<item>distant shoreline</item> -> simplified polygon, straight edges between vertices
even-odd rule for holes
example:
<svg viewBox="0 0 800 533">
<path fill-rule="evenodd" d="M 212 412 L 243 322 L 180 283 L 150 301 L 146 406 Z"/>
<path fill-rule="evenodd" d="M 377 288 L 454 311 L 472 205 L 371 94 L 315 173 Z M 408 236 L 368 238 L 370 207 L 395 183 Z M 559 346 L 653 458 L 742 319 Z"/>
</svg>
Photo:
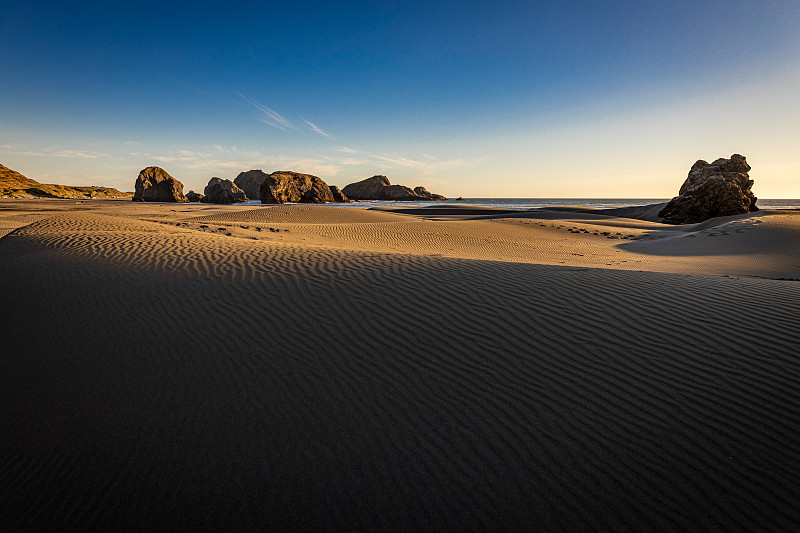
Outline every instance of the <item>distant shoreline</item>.
<svg viewBox="0 0 800 533">
<path fill-rule="evenodd" d="M 629 198 L 625 199 L 611 198 L 480 198 L 470 198 L 464 197 L 463 200 L 450 199 L 441 201 L 383 201 L 379 200 L 357 201 L 345 204 L 334 204 L 340 207 L 377 207 L 407 205 L 421 206 L 438 205 L 466 205 L 504 209 L 531 209 L 549 207 L 575 207 L 597 209 L 605 209 L 629 207 L 639 207 L 668 202 L 672 198 Z M 800 209 L 800 199 L 758 199 L 758 206 L 764 209 Z M 273 204 L 262 204 L 257 200 L 252 200 L 238 205 L 268 206 Z M 284 204 L 288 205 L 306 205 L 304 204 Z"/>
</svg>

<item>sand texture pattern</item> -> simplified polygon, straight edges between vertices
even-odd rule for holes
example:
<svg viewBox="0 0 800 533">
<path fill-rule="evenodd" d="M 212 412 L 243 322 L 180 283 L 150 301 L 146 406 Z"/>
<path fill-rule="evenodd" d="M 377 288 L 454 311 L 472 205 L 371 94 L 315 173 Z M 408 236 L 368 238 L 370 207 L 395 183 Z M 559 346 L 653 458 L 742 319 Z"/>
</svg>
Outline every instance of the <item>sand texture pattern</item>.
<svg viewBox="0 0 800 533">
<path fill-rule="evenodd" d="M 307 530 L 790 531 L 800 525 L 800 437 L 799 282 L 775 279 L 800 277 L 798 213 L 763 212 L 691 226 L 666 227 L 649 222 L 564 212 L 370 210 L 325 206 L 251 206 L 137 205 L 101 200 L 86 205 L 40 202 L 0 204 L 0 296 L 4 332 L 0 371 L 0 523 L 10 530 Z"/>
</svg>

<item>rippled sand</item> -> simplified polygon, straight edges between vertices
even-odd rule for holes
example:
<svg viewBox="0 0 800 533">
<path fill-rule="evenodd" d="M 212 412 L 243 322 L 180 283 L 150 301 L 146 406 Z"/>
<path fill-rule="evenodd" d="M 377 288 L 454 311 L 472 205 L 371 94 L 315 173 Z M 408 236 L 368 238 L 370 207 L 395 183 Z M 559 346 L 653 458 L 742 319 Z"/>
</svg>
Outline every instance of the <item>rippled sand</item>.
<svg viewBox="0 0 800 533">
<path fill-rule="evenodd" d="M 764 212 L 681 227 L 574 212 L 513 212 L 466 208 L 413 208 L 370 210 L 330 206 L 227 207 L 100 201 L 0 201 L 0 296 L 4 333 L 0 368 L 0 522 L 11 529 L 191 529 L 622 530 L 792 530 L 800 521 L 796 475 L 800 468 L 800 359 L 800 283 L 775 278 L 800 278 L 800 216 L 795 212 Z"/>
</svg>

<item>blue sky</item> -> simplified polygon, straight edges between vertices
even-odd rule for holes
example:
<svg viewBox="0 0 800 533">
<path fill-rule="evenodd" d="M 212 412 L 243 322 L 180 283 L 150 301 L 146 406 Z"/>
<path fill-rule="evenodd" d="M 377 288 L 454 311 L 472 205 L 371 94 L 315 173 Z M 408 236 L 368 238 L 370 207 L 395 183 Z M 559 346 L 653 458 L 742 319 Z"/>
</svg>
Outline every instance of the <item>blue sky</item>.
<svg viewBox="0 0 800 533">
<path fill-rule="evenodd" d="M 800 198 L 800 104 L 800 3 L 793 1 L 654 1 L 462 2 L 235 3 L 44 3 L 0 5 L 0 162 L 43 182 L 108 185 L 130 191 L 141 167 L 160 165 L 190 188 L 200 191 L 212 175 L 232 179 L 241 171 L 287 169 L 313 173 L 338 186 L 381 173 L 396 183 L 421 186 L 451 196 L 564 197 L 669 197 L 675 194 L 693 161 L 743 153 L 751 164 L 757 196 Z"/>
</svg>

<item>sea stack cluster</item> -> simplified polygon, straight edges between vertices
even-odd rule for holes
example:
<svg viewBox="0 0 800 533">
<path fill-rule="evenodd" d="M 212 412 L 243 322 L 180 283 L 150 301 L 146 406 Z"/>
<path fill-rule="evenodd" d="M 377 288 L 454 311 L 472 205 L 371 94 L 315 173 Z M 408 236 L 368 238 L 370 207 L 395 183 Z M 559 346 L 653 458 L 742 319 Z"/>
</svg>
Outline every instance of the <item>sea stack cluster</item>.
<svg viewBox="0 0 800 533">
<path fill-rule="evenodd" d="M 278 171 L 268 174 L 259 169 L 240 173 L 233 181 L 215 177 L 211 178 L 202 195 L 193 191 L 184 196 L 183 184 L 158 167 L 147 167 L 140 172 L 135 185 L 134 201 L 177 202 L 197 202 L 225 204 L 258 200 L 265 204 L 302 203 L 344 203 L 354 200 L 393 200 L 397 201 L 446 200 L 444 196 L 431 193 L 421 186 L 412 189 L 401 185 L 392 185 L 386 176 L 375 176 L 347 186 L 342 190 L 335 186 L 330 186 L 317 176 L 290 171 Z"/>
</svg>

